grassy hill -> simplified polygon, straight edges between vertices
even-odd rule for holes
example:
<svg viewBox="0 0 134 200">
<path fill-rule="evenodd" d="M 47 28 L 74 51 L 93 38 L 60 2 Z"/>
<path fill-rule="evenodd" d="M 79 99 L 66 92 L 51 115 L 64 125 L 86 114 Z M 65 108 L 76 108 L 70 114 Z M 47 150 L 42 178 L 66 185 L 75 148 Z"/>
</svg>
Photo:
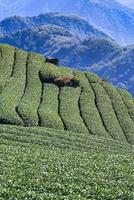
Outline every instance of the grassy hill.
<svg viewBox="0 0 134 200">
<path fill-rule="evenodd" d="M 129 200 L 134 198 L 133 191 L 133 169 L 134 165 L 133 160 L 134 128 L 134 106 L 132 96 L 127 92 L 121 89 L 117 89 L 94 74 L 87 72 L 73 71 L 72 69 L 59 67 L 49 63 L 39 54 L 32 53 L 28 53 L 10 46 L 2 44 L 0 47 L 0 143 L 0 162 L 1 166 L 0 173 L 0 199 L 46 199 L 55 200 L 65 199 L 69 200 L 76 199 L 84 200 L 91 199 L 96 199 L 100 200 L 109 199 L 125 199 Z M 79 81 L 79 86 L 75 87 L 71 86 L 60 87 L 49 80 L 51 79 L 61 77 L 72 77 L 76 76 Z"/>
</svg>

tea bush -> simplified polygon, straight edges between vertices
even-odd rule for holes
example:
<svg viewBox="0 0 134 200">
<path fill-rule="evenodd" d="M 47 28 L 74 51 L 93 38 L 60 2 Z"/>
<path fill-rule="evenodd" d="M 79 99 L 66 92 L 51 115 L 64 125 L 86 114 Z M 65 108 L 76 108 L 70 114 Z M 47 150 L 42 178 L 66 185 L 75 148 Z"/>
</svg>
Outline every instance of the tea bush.
<svg viewBox="0 0 134 200">
<path fill-rule="evenodd" d="M 101 114 L 101 116 L 105 125 L 106 129 L 113 139 L 121 141 L 126 141 L 126 139 L 118 121 L 116 115 L 112 106 L 111 100 L 110 99 L 107 93 L 101 84 L 96 83 L 92 83 L 92 86 L 96 96 L 96 100 L 97 106 Z"/>
<path fill-rule="evenodd" d="M 113 107 L 115 111 L 119 122 L 125 135 L 128 142 L 132 144 L 134 144 L 134 123 L 132 119 L 131 120 L 129 113 L 128 115 L 128 111 L 121 97 L 117 91 L 112 85 L 107 83 L 103 83 L 103 85 L 106 90 L 108 94 L 111 99 Z"/>
<path fill-rule="evenodd" d="M 15 48 L 12 47 L 8 45 L 1 44 L 0 47 L 0 93 L 1 93 L 12 72 L 13 65 L 14 61 L 14 56 Z"/>
<path fill-rule="evenodd" d="M 59 115 L 58 112 L 59 103 L 58 98 L 59 92 L 59 88 L 53 84 L 45 84 L 44 82 L 43 87 L 43 91 L 42 100 L 41 104 L 39 108 L 40 124 L 42 126 L 44 126 L 52 128 L 56 128 L 63 129 L 63 125 Z"/>
<path fill-rule="evenodd" d="M 23 121 L 26 126 L 34 126 L 38 125 L 38 115 L 37 111 L 40 103 L 41 94 L 41 90 L 42 86 L 39 76 L 39 71 L 42 67 L 44 63 L 44 61 L 43 57 L 37 54 L 33 53 L 29 53 L 28 57 L 27 68 L 26 86 L 23 98 L 22 99 L 19 104 L 17 109 Z"/>
<path fill-rule="evenodd" d="M 79 98 L 81 91 L 79 87 L 78 88 L 68 87 L 62 87 L 60 91 L 60 97 L 59 95 L 60 101 L 60 108 L 59 106 L 60 112 L 61 118 L 62 118 L 65 125 L 67 129 L 67 130 L 77 132 L 83 133 L 84 132 L 88 132 L 88 131 L 80 115 L 79 105 L 78 104 Z"/>
<path fill-rule="evenodd" d="M 80 98 L 80 104 L 81 114 L 85 122 L 88 129 L 91 134 L 96 135 L 102 136 L 109 137 L 109 135 L 105 129 L 102 122 L 101 118 L 100 118 L 98 110 L 95 103 L 95 96 L 90 84 L 89 83 L 84 73 L 82 73 L 78 71 L 74 71 L 74 75 L 76 75 L 79 79 L 80 81 L 80 85 L 82 89 L 82 92 Z"/>
<path fill-rule="evenodd" d="M 14 63 L 12 76 L 9 79 L 0 97 L 0 121 L 4 123 L 14 124 L 19 125 L 23 125 L 23 122 L 16 112 L 16 107 L 20 101 L 25 87 L 26 75 L 26 68 L 27 54 L 24 52 L 17 49 L 15 52 L 15 59 Z"/>
<path fill-rule="evenodd" d="M 126 106 L 128 110 L 128 112 L 132 120 L 134 121 L 134 103 L 133 98 L 131 94 L 125 90 L 118 88 L 117 89 L 117 90 L 121 96 L 123 101 L 124 101 L 124 103 Z"/>
</svg>

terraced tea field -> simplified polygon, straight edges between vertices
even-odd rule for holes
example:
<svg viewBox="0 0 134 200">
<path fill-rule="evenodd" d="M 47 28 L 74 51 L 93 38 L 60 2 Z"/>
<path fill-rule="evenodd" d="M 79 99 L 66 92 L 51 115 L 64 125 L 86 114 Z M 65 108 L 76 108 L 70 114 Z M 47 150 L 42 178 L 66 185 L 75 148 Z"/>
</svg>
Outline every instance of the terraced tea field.
<svg viewBox="0 0 134 200">
<path fill-rule="evenodd" d="M 130 200 L 134 199 L 134 146 L 134 102 L 132 96 L 125 90 L 115 88 L 111 85 L 94 74 L 85 72 L 75 71 L 69 68 L 56 66 L 47 62 L 43 57 L 35 53 L 28 53 L 10 46 L 2 44 L 0 47 L 0 167 L 0 199 L 5 200 L 19 200 L 23 199 L 34 200 L 95 200 Z M 53 82 L 46 80 L 62 77 L 68 77 L 72 78 L 75 76 L 79 81 L 78 87 L 68 86 L 59 86 Z"/>
<path fill-rule="evenodd" d="M 127 143 L 134 144 L 134 119 L 133 115 L 134 111 L 134 103 L 131 95 L 124 91 L 118 90 L 92 73 L 86 73 L 72 70 L 68 68 L 63 68 L 47 63 L 43 57 L 34 53 L 27 53 L 21 50 L 5 45 L 1 45 L 0 48 L 1 55 L 0 62 L 0 86 L 1 90 L 0 97 L 0 120 L 1 124 L 8 124 L 24 126 L 40 126 L 64 130 L 73 131 L 79 133 L 88 133 L 91 135 L 95 135 L 102 136 Z M 80 86 L 76 87 L 67 86 L 63 87 L 60 87 L 52 83 L 45 82 L 46 78 L 55 77 L 55 78 L 65 76 L 70 77 L 77 76 L 80 82 Z"/>
</svg>

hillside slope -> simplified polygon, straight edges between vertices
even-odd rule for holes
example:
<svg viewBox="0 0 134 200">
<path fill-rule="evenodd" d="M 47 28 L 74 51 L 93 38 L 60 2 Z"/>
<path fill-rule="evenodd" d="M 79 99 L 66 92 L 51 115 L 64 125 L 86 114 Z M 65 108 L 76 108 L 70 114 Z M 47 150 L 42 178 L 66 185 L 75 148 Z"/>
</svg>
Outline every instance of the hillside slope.
<svg viewBox="0 0 134 200">
<path fill-rule="evenodd" d="M 94 135 L 119 141 L 134 144 L 134 106 L 132 96 L 128 93 L 120 89 L 116 89 L 111 85 L 98 77 L 94 73 L 74 71 L 69 68 L 62 68 L 46 62 L 44 58 L 38 54 L 32 53 L 27 53 L 23 51 L 7 45 L 0 45 L 0 50 L 1 54 L 0 61 L 0 119 L 1 124 L 9 124 L 21 126 L 40 126 L 69 131 Z M 79 80 L 80 85 L 76 87 L 70 86 L 65 86 L 63 87 L 59 86 L 52 81 L 53 78 L 57 78 L 62 76 L 70 78 L 76 76 Z"/>
<path fill-rule="evenodd" d="M 1 44 L 0 47 L 0 166 L 0 195 L 1 199 L 31 199 L 42 200 L 46 199 L 51 200 L 61 200 L 66 199 L 71 200 L 86 199 L 125 199 L 130 200 L 134 198 L 133 190 L 134 148 L 134 105 L 133 100 L 130 94 L 123 90 L 117 89 L 94 74 L 77 71 L 73 71 L 72 69 L 59 67 L 51 64 L 39 54 L 25 52 L 8 45 Z M 73 77 L 75 75 L 80 84 L 64 86 L 58 85 L 51 80 L 57 77 Z"/>
<path fill-rule="evenodd" d="M 89 134 L 76 133 L 39 127 L 29 128 L 10 126 L 4 126 L 0 126 L 0 152 L 1 174 L 0 179 L 1 183 L 0 192 L 1 199 L 28 199 L 45 200 L 43 199 L 53 200 L 57 199 L 60 200 L 65 199 L 72 200 L 84 199 L 82 200 L 93 199 L 98 199 L 102 200 L 108 198 L 112 200 L 117 199 L 133 199 L 134 195 L 132 191 L 134 188 L 133 184 L 134 176 L 133 178 L 134 161 L 134 148 L 130 145 L 122 144 L 117 141 L 109 140 L 105 138 L 98 138 Z"/>
</svg>

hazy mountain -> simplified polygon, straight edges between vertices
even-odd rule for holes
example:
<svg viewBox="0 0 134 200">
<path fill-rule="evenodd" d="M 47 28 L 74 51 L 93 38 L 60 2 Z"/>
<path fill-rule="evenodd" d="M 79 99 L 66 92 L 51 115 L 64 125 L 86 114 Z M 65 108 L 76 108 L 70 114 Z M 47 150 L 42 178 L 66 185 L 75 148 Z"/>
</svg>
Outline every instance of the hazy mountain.
<svg viewBox="0 0 134 200">
<path fill-rule="evenodd" d="M 66 29 L 56 25 L 45 25 L 35 28 L 33 28 L 21 31 L 18 31 L 12 34 L 7 35 L 0 39 L 1 44 L 2 43 L 7 43 L 9 44 L 25 50 L 38 52 L 46 56 L 59 58 L 60 62 L 60 64 L 65 65 L 76 68 L 80 68 L 88 66 L 98 62 L 105 58 L 119 46 L 115 43 L 107 39 L 103 38 L 96 37 L 91 36 L 82 40 L 81 40 L 77 37 L 70 31 Z"/>
<path fill-rule="evenodd" d="M 105 58 L 109 53 L 114 51 L 117 47 L 116 43 L 104 33 L 96 29 L 87 22 L 81 18 L 73 15 L 67 14 L 53 13 L 49 13 L 44 15 L 43 14 L 36 17 L 14 17 L 8 18 L 4 20 L 0 23 L 0 29 L 3 36 L 0 38 L 0 42 L 10 44 L 29 51 L 35 51 L 47 56 L 55 57 L 59 58 L 62 65 L 66 65 L 79 68 L 88 66 L 92 64 L 96 63 Z"/>
<path fill-rule="evenodd" d="M 54 2 L 52 1 L 54 0 L 33 0 L 29 1 L 23 0 L 18 1 L 14 1 L 13 5 L 10 1 L 6 1 L 6 3 L 5 4 L 3 0 L 0 0 L 0 4 L 2 2 L 1 10 L 0 15 L 4 15 L 1 13 L 5 13 L 5 16 L 9 16 L 9 9 L 10 11 L 10 15 L 17 15 L 30 16 L 37 15 L 41 13 L 50 12 L 59 12 L 74 13 L 85 18 L 88 22 L 98 29 L 99 29 L 114 39 L 119 43 L 125 45 L 134 43 L 134 10 L 128 8 L 115 0 L 72 0 L 58 0 Z M 130 5 L 131 2 L 127 1 Z M 0 17 L 1 20 L 3 18 L 1 17 Z"/>
<path fill-rule="evenodd" d="M 55 13 L 48 13 L 46 14 L 42 14 L 36 17 L 13 17 L 7 18 L 0 23 L 0 33 L 4 35 L 10 35 L 20 30 L 21 31 L 26 30 L 32 28 L 36 28 L 40 26 L 47 25 L 54 25 L 59 26 L 63 28 L 65 28 L 72 33 L 72 34 L 80 39 L 84 39 L 89 37 L 90 36 L 104 37 L 105 38 L 112 39 L 102 32 L 96 29 L 92 26 L 86 21 L 81 18 L 76 16 L 76 15 L 67 14 Z"/>
<path fill-rule="evenodd" d="M 134 11 L 130 9 L 129 9 L 124 6 L 113 0 L 87 0 L 89 1 L 83 0 L 74 0 L 72 1 L 67 3 L 66 7 L 61 11 L 75 13 L 83 17 L 88 20 L 88 22 L 102 31 L 106 33 L 116 40 L 119 43 L 124 45 L 126 44 L 130 44 L 134 43 L 134 36 L 133 38 L 134 32 Z"/>
<path fill-rule="evenodd" d="M 118 50 L 111 54 L 109 58 L 103 60 L 96 65 L 93 65 L 90 69 L 93 72 L 95 72 L 102 77 L 103 77 L 110 81 L 115 85 L 121 87 L 122 87 L 128 90 L 134 95 L 134 46 L 130 46 L 123 49 Z M 87 69 L 89 70 L 89 68 Z"/>
</svg>

